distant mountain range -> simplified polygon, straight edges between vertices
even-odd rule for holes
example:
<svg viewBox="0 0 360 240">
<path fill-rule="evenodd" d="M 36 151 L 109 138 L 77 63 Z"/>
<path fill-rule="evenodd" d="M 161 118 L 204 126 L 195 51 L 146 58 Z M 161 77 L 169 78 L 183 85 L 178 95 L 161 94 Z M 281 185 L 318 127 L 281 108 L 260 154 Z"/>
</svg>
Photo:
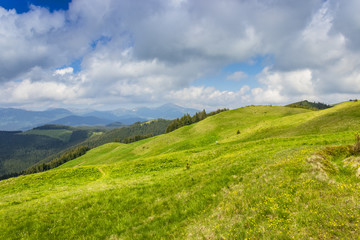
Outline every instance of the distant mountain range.
<svg viewBox="0 0 360 240">
<path fill-rule="evenodd" d="M 10 131 L 19 130 L 27 130 L 44 124 L 45 123 L 71 115 L 73 113 L 67 110 L 59 108 L 60 109 L 52 109 L 44 111 L 29 111 L 20 109 L 10 108 L 0 108 L 0 130 Z"/>
<path fill-rule="evenodd" d="M 134 122 L 139 121 L 148 120 L 160 118 L 171 120 L 182 116 L 188 113 L 192 115 L 200 110 L 189 108 L 185 108 L 174 104 L 170 104 L 165 104 L 161 106 L 153 108 L 143 107 L 135 109 L 118 109 L 111 111 L 93 111 L 83 114 L 83 116 L 93 116 L 107 119 L 117 121 L 124 119 L 130 120 L 134 118 L 138 120 Z"/>
<path fill-rule="evenodd" d="M 54 121 L 52 121 L 48 124 L 54 124 L 72 126 L 90 126 L 103 125 L 107 125 L 113 122 L 112 120 L 106 119 L 101 118 L 92 116 L 82 116 L 73 115 L 58 119 Z"/>
<path fill-rule="evenodd" d="M 186 108 L 173 104 L 166 104 L 155 108 L 150 108 L 144 107 L 130 110 L 126 109 L 117 109 L 113 111 L 90 111 L 81 114 L 77 114 L 74 112 L 63 108 L 51 109 L 44 111 L 29 111 L 21 109 L 9 108 L 0 108 L 0 130 L 5 131 L 29 130 L 29 129 L 46 124 L 59 124 L 71 126 L 81 126 L 85 125 L 89 126 L 102 125 L 110 125 L 116 122 L 117 124 L 130 125 L 136 122 L 141 121 L 139 122 L 160 118 L 171 120 L 182 116 L 188 113 L 192 115 L 200 111 L 192 108 Z"/>
</svg>

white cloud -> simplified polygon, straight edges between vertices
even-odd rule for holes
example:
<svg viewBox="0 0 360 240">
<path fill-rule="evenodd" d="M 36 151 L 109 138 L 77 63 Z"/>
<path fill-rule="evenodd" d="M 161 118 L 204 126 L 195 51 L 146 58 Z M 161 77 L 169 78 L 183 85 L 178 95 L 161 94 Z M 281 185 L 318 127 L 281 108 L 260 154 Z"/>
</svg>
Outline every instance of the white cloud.
<svg viewBox="0 0 360 240">
<path fill-rule="evenodd" d="M 81 93 L 81 90 L 76 86 L 70 87 L 62 83 L 54 82 L 33 82 L 28 79 L 22 81 L 17 83 L 6 84 L 4 89 L 3 87 L 1 91 L 3 92 L 2 96 L 10 97 L 11 101 L 22 102 L 26 102 L 30 100 L 47 101 L 47 100 L 56 101 L 65 101 L 70 100 Z M 4 97 L 0 100 L 5 102 L 7 101 Z"/>
<path fill-rule="evenodd" d="M 180 104 L 196 106 L 238 106 L 254 103 L 285 103 L 302 98 L 325 99 L 353 96 L 360 91 L 360 17 L 356 12 L 359 7 L 359 0 L 341 1 L 337 0 L 271 1 L 201 0 L 197 1 L 177 0 L 168 1 L 156 0 L 149 1 L 83 0 L 73 0 L 68 11 L 49 12 L 46 8 L 34 7 L 28 13 L 22 14 L 0 8 L 0 65 L 1 103 L 44 102 L 61 105 L 69 102 L 79 104 L 152 104 L 170 101 Z M 269 55 L 272 61 L 257 77 L 257 85 L 245 86 L 238 91 L 221 91 L 209 85 L 193 88 L 192 83 L 198 79 L 204 79 L 219 72 L 223 67 L 233 63 L 246 62 Z M 244 69 L 228 75 L 226 80 L 239 81 L 248 77 Z M 72 67 L 61 68 L 78 59 L 82 59 L 80 72 L 75 73 Z"/>
<path fill-rule="evenodd" d="M 285 72 L 278 72 L 270 71 L 269 68 L 265 68 L 259 75 L 259 80 L 262 84 L 266 85 L 268 89 L 274 90 L 278 91 L 281 95 L 287 95 L 291 96 L 305 94 L 311 94 L 315 91 L 313 83 L 312 74 L 311 70 L 307 69 Z"/>
<path fill-rule="evenodd" d="M 66 57 L 60 50 L 56 44 L 52 44 L 47 34 L 50 32 L 55 32 L 63 27 L 64 21 L 64 15 L 56 12 L 52 14 L 45 9 L 39 8 L 33 8 L 30 12 L 20 15 L 13 11 L 7 11 L 0 7 L 0 15 L 1 19 L 0 28 L 0 47 L 1 51 L 0 60 L 0 81 L 10 81 L 21 73 L 25 73 L 35 66 L 48 67 L 63 61 Z"/>
<path fill-rule="evenodd" d="M 294 38 L 292 42 L 288 42 L 289 45 L 285 48 L 276 50 L 282 52 L 277 52 L 278 60 L 276 64 L 276 67 L 282 70 L 305 68 L 321 68 L 339 60 L 347 54 L 346 49 L 346 40 L 342 32 L 333 32 L 332 29 L 334 18 L 333 13 L 326 1 L 321 8 L 314 14 L 309 22 Z"/>
<path fill-rule="evenodd" d="M 249 76 L 245 73 L 241 71 L 236 71 L 238 72 L 235 72 L 227 76 L 227 80 L 238 81 L 240 81 L 248 77 Z"/>
<path fill-rule="evenodd" d="M 334 15 L 332 29 L 333 32 L 341 32 L 346 39 L 346 46 L 350 48 L 352 52 L 353 51 L 360 51 L 360 46 L 359 44 L 360 40 L 360 15 L 357 13 L 360 8 L 360 2 L 357 0 L 349 0 L 345 2 L 347 3 L 342 3 L 338 1 L 330 0 L 329 4 L 334 11 Z"/>
<path fill-rule="evenodd" d="M 69 67 L 65 68 L 59 69 L 54 72 L 54 75 L 62 75 L 62 76 L 66 74 L 72 74 L 74 70 L 72 67 Z"/>
<path fill-rule="evenodd" d="M 172 91 L 165 96 L 165 100 L 176 102 L 184 106 L 193 107 L 200 109 L 202 108 L 211 109 L 222 108 L 226 107 L 233 108 L 239 107 L 241 104 L 239 103 L 248 103 L 248 96 L 250 88 L 246 84 L 238 91 L 220 91 L 212 87 L 206 87 L 202 86 L 198 87 L 190 87 L 175 91 Z"/>
<path fill-rule="evenodd" d="M 289 98 L 286 97 L 280 94 L 280 91 L 277 89 L 269 88 L 265 89 L 261 88 L 253 88 L 251 92 L 251 99 L 257 104 L 277 104 L 289 101 Z"/>
</svg>

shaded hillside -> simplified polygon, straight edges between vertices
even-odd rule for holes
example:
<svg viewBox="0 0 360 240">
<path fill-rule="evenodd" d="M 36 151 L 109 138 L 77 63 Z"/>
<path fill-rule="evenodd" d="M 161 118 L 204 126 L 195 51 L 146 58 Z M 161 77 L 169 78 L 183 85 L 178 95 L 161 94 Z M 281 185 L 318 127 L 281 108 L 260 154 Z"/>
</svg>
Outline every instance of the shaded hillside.
<svg viewBox="0 0 360 240">
<path fill-rule="evenodd" d="M 359 153 L 355 147 L 360 145 L 354 137 L 354 133 L 360 131 L 360 102 L 349 102 L 322 111 L 313 111 L 297 108 L 266 106 L 251 106 L 224 112 L 166 134 L 129 144 L 109 143 L 91 150 L 84 155 L 57 168 L 44 172 L 0 181 L 0 238 L 53 239 L 269 239 L 360 239 L 359 224 L 360 179 L 357 173 L 360 166 Z"/>
<path fill-rule="evenodd" d="M 326 109 L 331 107 L 330 105 L 318 102 L 310 102 L 306 100 L 304 100 L 299 102 L 298 102 L 287 105 L 285 106 L 288 107 L 297 108 L 301 108 L 313 110 L 319 110 Z"/>
<path fill-rule="evenodd" d="M 51 160 L 57 154 L 88 139 L 94 132 L 100 131 L 99 129 L 83 128 L 85 129 L 58 125 L 46 125 L 24 132 L 19 131 L 13 132 L 0 131 L 0 176 L 13 173 L 17 173 L 30 167 L 40 162 Z"/>
<path fill-rule="evenodd" d="M 46 162 L 55 161 L 61 156 L 73 151 L 78 147 L 85 146 L 92 148 L 106 143 L 115 142 L 132 142 L 152 136 L 163 134 L 171 120 L 158 119 L 142 123 L 139 122 L 129 126 L 117 128 L 110 130 L 104 127 L 88 127 L 90 126 L 76 127 L 50 124 L 38 127 L 28 131 L 24 132 L 19 131 L 15 132 L 0 132 L 0 138 L 1 142 L 0 147 L 0 178 L 5 178 L 20 175 L 22 171 L 33 172 L 33 169 L 43 169 Z M 49 164 L 49 166 L 56 166 L 56 164 Z"/>
<path fill-rule="evenodd" d="M 168 120 L 159 119 L 143 123 L 136 123 L 130 126 L 111 130 L 112 131 L 103 132 L 99 129 L 88 127 L 82 128 L 89 130 L 96 130 L 90 138 L 82 142 L 73 145 L 69 148 L 63 151 L 58 152 L 46 158 L 21 172 L 19 172 L 9 175 L 9 177 L 18 176 L 23 174 L 27 174 L 46 171 L 54 168 L 84 154 L 92 148 L 111 142 L 118 142 L 129 143 L 134 142 L 164 133 L 164 132 L 170 121 Z M 57 137 L 62 134 L 56 133 L 54 135 L 54 130 L 62 130 L 77 129 L 69 126 L 53 125 L 47 125 L 31 130 L 37 132 L 40 128 L 44 131 L 39 131 L 44 135 L 49 135 L 49 132 L 53 137 Z"/>
<path fill-rule="evenodd" d="M 18 172 L 27 168 L 41 160 L 46 157 L 66 147 L 65 143 L 58 139 L 46 136 L 36 135 L 23 135 L 17 132 L 5 132 L 1 131 L 0 134 L 0 176 L 9 173 Z"/>
<path fill-rule="evenodd" d="M 115 142 L 122 142 L 127 138 L 136 136 L 141 135 L 147 135 L 151 134 L 154 136 L 164 134 L 166 129 L 171 121 L 162 119 L 158 119 L 142 123 L 140 122 L 135 123 L 129 126 L 114 129 L 107 132 L 103 134 L 95 136 L 84 143 L 92 148 L 93 147 L 99 146 L 106 143 Z"/>
</svg>

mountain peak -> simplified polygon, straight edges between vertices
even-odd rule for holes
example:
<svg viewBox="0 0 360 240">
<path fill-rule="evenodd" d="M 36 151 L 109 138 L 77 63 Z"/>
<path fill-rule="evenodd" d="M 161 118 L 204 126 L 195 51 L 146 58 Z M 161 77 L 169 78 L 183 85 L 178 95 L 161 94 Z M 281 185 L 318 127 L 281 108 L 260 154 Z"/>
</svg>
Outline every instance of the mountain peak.
<svg viewBox="0 0 360 240">
<path fill-rule="evenodd" d="M 157 108 L 164 107 L 171 107 L 184 108 L 180 106 L 173 103 L 166 103 L 162 105 Z"/>
</svg>

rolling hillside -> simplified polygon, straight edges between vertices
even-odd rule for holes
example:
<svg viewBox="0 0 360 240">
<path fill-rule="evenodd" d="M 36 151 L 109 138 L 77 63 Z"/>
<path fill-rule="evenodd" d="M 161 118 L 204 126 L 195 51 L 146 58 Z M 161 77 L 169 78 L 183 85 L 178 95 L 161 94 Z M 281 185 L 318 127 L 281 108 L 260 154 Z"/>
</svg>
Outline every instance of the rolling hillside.
<svg viewBox="0 0 360 240">
<path fill-rule="evenodd" d="M 91 150 L 86 154 L 55 169 L 45 172 L 0 181 L 0 239 L 312 239 L 360 239 L 360 208 L 358 203 L 360 199 L 360 180 L 357 169 L 360 165 L 357 148 L 353 148 L 355 132 L 360 131 L 360 102 L 347 102 L 318 112 L 299 108 L 264 106 L 250 106 L 218 114 L 193 125 L 186 126 L 169 133 L 130 144 L 110 143 Z"/>
<path fill-rule="evenodd" d="M 171 121 L 162 119 L 154 120 L 142 123 L 136 123 L 129 126 L 125 126 L 112 129 L 112 128 L 89 126 L 74 127 L 62 125 L 53 125 L 53 124 L 41 126 L 24 132 L 19 131 L 13 132 L 0 131 L 0 179 L 3 179 L 14 176 L 18 176 L 22 171 L 31 172 L 39 165 L 46 164 L 64 154 L 80 146 L 85 146 L 92 148 L 111 142 L 122 142 L 137 137 L 143 138 L 163 134 Z"/>
</svg>

